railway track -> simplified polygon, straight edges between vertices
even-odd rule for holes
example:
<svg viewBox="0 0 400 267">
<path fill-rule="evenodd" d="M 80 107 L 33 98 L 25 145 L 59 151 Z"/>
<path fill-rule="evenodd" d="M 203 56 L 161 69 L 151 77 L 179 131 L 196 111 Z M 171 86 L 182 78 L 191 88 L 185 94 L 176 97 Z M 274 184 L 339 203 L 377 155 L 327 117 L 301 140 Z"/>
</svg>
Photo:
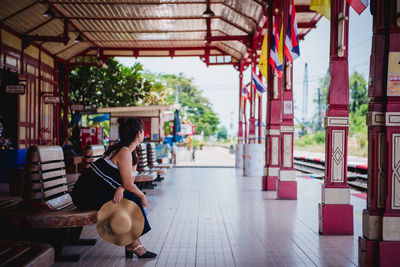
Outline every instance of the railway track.
<svg viewBox="0 0 400 267">
<path fill-rule="evenodd" d="M 299 171 L 305 173 L 309 174 L 313 177 L 319 179 L 324 179 L 325 175 L 325 164 L 324 160 L 308 158 L 304 157 L 298 157 L 294 156 L 294 168 Z M 355 165 L 349 164 L 347 173 L 348 181 L 349 186 L 360 191 L 365 192 L 367 191 L 367 166 L 363 165 Z"/>
</svg>

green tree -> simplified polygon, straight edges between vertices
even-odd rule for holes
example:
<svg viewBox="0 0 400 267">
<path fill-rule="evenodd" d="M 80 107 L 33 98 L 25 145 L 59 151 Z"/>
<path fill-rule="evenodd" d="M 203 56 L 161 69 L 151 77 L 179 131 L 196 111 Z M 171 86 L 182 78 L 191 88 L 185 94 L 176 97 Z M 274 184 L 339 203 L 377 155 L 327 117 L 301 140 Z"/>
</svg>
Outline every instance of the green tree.
<svg viewBox="0 0 400 267">
<path fill-rule="evenodd" d="M 225 140 L 229 137 L 228 136 L 227 130 L 225 126 L 221 126 L 223 127 L 218 128 L 217 137 L 218 140 Z"/>
<path fill-rule="evenodd" d="M 368 102 L 367 87 L 367 82 L 363 76 L 357 72 L 353 72 L 349 79 L 350 97 L 350 104 L 349 108 L 350 112 L 355 113 L 363 104 L 367 104 Z M 360 114 L 364 116 L 366 114 Z"/>
<path fill-rule="evenodd" d="M 146 79 L 142 73 L 142 65 L 138 62 L 132 67 L 125 67 L 117 61 L 113 59 L 109 59 L 106 64 L 106 68 L 100 68 L 93 66 L 80 66 L 71 71 L 70 78 L 70 101 L 82 103 L 88 108 L 110 107 L 121 106 L 130 106 L 157 102 L 160 100 L 152 96 L 158 92 L 163 90 L 162 84 L 150 78 Z"/>
<path fill-rule="evenodd" d="M 166 98 L 166 102 L 170 104 L 175 103 L 175 96 L 176 90 L 178 87 L 179 95 L 179 102 L 182 106 L 181 113 L 182 117 L 186 116 L 188 120 L 189 120 L 194 124 L 197 134 L 204 133 L 204 136 L 210 136 L 215 134 L 217 130 L 219 122 L 219 119 L 213 110 L 211 104 L 208 99 L 202 96 L 202 91 L 197 88 L 193 83 L 193 79 L 185 77 L 182 73 L 178 75 L 180 76 L 167 74 L 159 75 L 159 78 L 167 87 L 171 88 L 171 93 Z"/>
</svg>

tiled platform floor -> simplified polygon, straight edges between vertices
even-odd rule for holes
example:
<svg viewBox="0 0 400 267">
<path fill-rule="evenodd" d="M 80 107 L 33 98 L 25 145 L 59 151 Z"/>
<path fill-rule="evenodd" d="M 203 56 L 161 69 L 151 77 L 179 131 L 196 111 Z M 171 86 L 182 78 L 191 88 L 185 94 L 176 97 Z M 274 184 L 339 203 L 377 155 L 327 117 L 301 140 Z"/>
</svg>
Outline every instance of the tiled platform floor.
<svg viewBox="0 0 400 267">
<path fill-rule="evenodd" d="M 154 260 L 132 259 L 125 259 L 123 248 L 105 242 L 99 238 L 99 242 L 94 247 L 67 247 L 65 252 L 84 252 L 78 264 L 57 262 L 54 266 L 212 266 L 357 266 L 358 245 L 356 240 L 361 233 L 361 218 L 362 210 L 365 206 L 365 200 L 352 194 L 351 201 L 354 206 L 354 236 L 319 236 L 318 231 L 318 210 L 317 206 L 320 201 L 320 189 L 322 181 L 298 176 L 298 200 L 276 200 L 276 192 L 261 192 L 261 178 L 253 177 L 243 177 L 240 171 L 230 168 L 179 168 L 171 170 L 164 181 L 153 190 L 148 190 L 149 218 L 153 229 L 141 239 L 146 248 L 160 255 Z M 94 226 L 84 228 L 84 237 L 98 237 Z"/>
</svg>

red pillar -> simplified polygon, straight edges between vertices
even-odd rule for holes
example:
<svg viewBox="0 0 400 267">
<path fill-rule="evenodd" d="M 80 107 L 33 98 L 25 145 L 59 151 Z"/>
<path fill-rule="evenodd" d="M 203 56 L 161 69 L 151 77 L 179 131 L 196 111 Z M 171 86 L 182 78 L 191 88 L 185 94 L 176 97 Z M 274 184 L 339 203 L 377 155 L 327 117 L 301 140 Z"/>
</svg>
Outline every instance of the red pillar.
<svg viewBox="0 0 400 267">
<path fill-rule="evenodd" d="M 266 190 L 275 191 L 280 169 L 280 160 L 281 156 L 280 149 L 280 135 L 281 113 L 281 81 L 275 73 L 274 69 L 268 64 L 267 80 L 268 88 L 268 102 L 266 116 L 266 134 L 265 151 L 266 155 L 265 168 L 262 185 L 262 190 Z M 277 20 L 278 29 L 278 33 L 280 33 L 280 27 L 282 18 L 281 16 L 282 8 L 278 2 L 278 6 L 272 6 L 268 8 L 268 48 L 271 47 L 272 39 L 272 35 L 273 19 Z M 268 59 L 270 56 L 270 49 L 268 51 Z"/>
<path fill-rule="evenodd" d="M 386 190 L 387 194 L 382 224 L 382 241 L 379 246 L 380 254 L 380 266 L 392 266 L 400 264 L 400 17 L 400 0 L 383 1 L 388 3 L 390 8 L 386 11 L 389 18 L 390 27 L 388 49 L 388 76 L 386 89 L 387 95 L 386 118 L 385 122 L 386 128 L 386 141 L 388 150 L 387 153 L 387 174 L 386 179 L 387 183 Z"/>
<path fill-rule="evenodd" d="M 256 133 L 255 128 L 255 120 L 256 122 L 255 115 L 256 97 L 256 93 L 255 89 L 253 85 L 252 78 L 249 92 L 250 94 L 250 110 L 249 129 L 249 144 L 255 144 Z M 255 58 L 254 51 L 252 51 L 252 56 L 251 71 L 255 71 Z"/>
<path fill-rule="evenodd" d="M 244 115 L 243 108 L 244 110 L 243 103 L 242 91 L 243 85 L 243 65 L 241 61 L 239 64 L 239 113 L 238 132 L 238 144 L 243 144 L 243 113 Z"/>
<path fill-rule="evenodd" d="M 372 6 L 370 10 L 374 13 L 373 20 L 373 26 L 372 49 L 370 59 L 370 78 L 369 93 L 370 101 L 367 115 L 368 135 L 368 178 L 367 209 L 363 211 L 363 236 L 359 238 L 359 266 L 379 266 L 379 243 L 382 239 L 382 224 L 384 207 L 385 207 L 387 167 L 386 168 L 387 156 L 386 133 L 385 123 L 387 75 L 388 57 L 388 53 L 387 49 L 389 34 L 389 19 L 390 15 L 388 1 L 376 1 L 375 10 Z"/>
<path fill-rule="evenodd" d="M 258 104 L 259 102 L 258 109 L 258 126 L 259 124 L 258 131 L 258 143 L 261 144 L 262 142 L 263 135 L 262 120 L 262 94 L 259 94 L 259 99 Z M 263 80 L 263 77 L 261 72 L 259 70 L 259 75 L 258 75 L 261 81 Z"/>
<path fill-rule="evenodd" d="M 281 132 L 281 162 L 277 192 L 278 199 L 297 199 L 297 192 L 296 171 L 293 164 L 293 148 L 294 126 L 293 102 L 292 79 L 293 79 L 292 72 L 292 65 L 288 59 L 284 56 L 284 69 L 282 85 L 283 89 L 282 98 L 282 104 L 283 108 L 282 115 L 282 121 L 280 130 Z M 284 33 L 285 35 L 285 29 L 287 29 L 288 19 L 290 0 L 284 0 L 284 21 L 283 25 Z"/>
<path fill-rule="evenodd" d="M 64 86 L 63 91 L 64 89 L 63 96 L 63 120 L 64 128 L 63 126 L 64 131 L 63 134 L 64 140 L 61 140 L 64 142 L 67 137 L 68 139 L 68 125 L 69 97 L 69 78 L 70 70 L 68 65 L 65 65 L 64 82 Z"/>
<path fill-rule="evenodd" d="M 261 144 L 262 142 L 262 130 L 263 132 L 262 123 L 262 95 L 261 93 L 258 97 L 258 143 Z"/>
<path fill-rule="evenodd" d="M 400 22 L 398 13 L 400 3 L 396 0 L 373 1 L 370 8 L 374 16 L 373 35 L 373 42 L 371 58 L 369 95 L 371 99 L 367 121 L 369 128 L 369 156 L 368 190 L 367 209 L 363 213 L 363 237 L 359 237 L 359 260 L 360 266 L 398 266 L 400 261 L 400 124 L 400 71 L 399 67 L 400 55 Z"/>
<path fill-rule="evenodd" d="M 319 204 L 319 230 L 320 234 L 336 234 L 338 235 L 353 234 L 353 207 L 350 203 L 350 189 L 347 183 L 347 153 L 349 118 L 349 86 L 348 63 L 348 23 L 349 7 L 344 0 L 331 0 L 331 7 L 330 51 L 330 73 L 331 77 L 327 101 L 327 108 L 325 120 L 325 132 L 326 136 L 325 147 L 325 179 L 322 189 L 322 203 Z"/>
<path fill-rule="evenodd" d="M 243 105 L 243 111 L 244 127 L 244 142 L 242 143 L 246 144 L 249 143 L 248 134 L 248 129 L 247 125 L 248 126 L 246 114 L 246 104 L 247 100 L 244 100 Z"/>
</svg>

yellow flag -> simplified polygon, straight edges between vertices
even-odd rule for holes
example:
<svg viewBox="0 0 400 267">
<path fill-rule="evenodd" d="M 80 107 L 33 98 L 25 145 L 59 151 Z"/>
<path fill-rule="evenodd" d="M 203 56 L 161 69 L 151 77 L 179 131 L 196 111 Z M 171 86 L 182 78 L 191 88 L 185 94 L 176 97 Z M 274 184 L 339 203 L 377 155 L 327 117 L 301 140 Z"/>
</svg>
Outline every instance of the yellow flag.
<svg viewBox="0 0 400 267">
<path fill-rule="evenodd" d="M 259 69 L 266 80 L 267 78 L 267 74 L 268 56 L 268 42 L 267 33 L 265 33 L 260 56 L 259 61 Z"/>
<path fill-rule="evenodd" d="M 281 29 L 279 37 L 279 39 L 278 54 L 280 63 L 283 64 L 283 38 L 284 40 L 283 31 L 283 12 L 282 14 L 282 22 Z"/>
<path fill-rule="evenodd" d="M 315 11 L 320 14 L 324 16 L 329 20 L 330 20 L 331 10 L 331 0 L 311 0 L 310 6 L 309 9 Z"/>
</svg>

